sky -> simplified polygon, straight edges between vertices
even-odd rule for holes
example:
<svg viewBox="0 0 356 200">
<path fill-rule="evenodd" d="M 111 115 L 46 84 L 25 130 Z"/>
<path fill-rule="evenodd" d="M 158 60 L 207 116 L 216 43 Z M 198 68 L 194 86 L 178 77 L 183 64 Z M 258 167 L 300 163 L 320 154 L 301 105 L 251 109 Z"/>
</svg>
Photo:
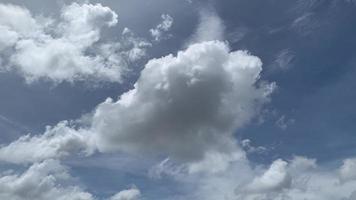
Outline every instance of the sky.
<svg viewBox="0 0 356 200">
<path fill-rule="evenodd" d="M 356 75 L 356 1 L 352 0 L 133 0 L 79 0 L 75 1 L 65 0 L 48 1 L 42 0 L 0 0 L 0 118 L 0 199 L 15 200 L 323 200 L 356 200 L 356 83 L 353 79 Z"/>
</svg>

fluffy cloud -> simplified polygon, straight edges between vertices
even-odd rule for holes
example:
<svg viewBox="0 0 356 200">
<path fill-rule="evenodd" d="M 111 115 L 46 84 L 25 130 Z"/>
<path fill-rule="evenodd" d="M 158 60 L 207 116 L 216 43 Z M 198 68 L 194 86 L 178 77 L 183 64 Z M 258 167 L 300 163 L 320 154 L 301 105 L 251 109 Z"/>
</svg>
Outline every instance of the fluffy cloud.
<svg viewBox="0 0 356 200">
<path fill-rule="evenodd" d="M 2 161 L 19 164 L 22 163 L 30 163 L 39 162 L 47 159 L 54 158 L 61 158 L 79 152 L 85 155 L 90 155 L 93 151 L 93 149 L 88 136 L 88 133 L 83 130 L 76 130 L 68 126 L 68 122 L 60 122 L 57 126 L 53 127 L 48 127 L 46 132 L 44 134 L 31 137 L 30 135 L 26 135 L 21 137 L 7 146 L 0 147 L 0 160 Z"/>
<path fill-rule="evenodd" d="M 78 184 L 78 180 L 71 176 L 67 167 L 63 166 L 59 161 L 50 159 L 44 161 L 32 164 L 28 169 L 21 173 L 11 171 L 7 171 L 0 173 L 0 198 L 10 200 L 28 200 L 30 199 L 43 200 L 99 200 L 88 192 L 84 191 Z M 136 188 L 132 188 L 130 189 L 121 191 L 109 198 L 106 199 L 110 200 L 138 200 L 141 195 L 140 191 Z"/>
<path fill-rule="evenodd" d="M 141 194 L 140 190 L 139 190 L 136 188 L 132 188 L 130 189 L 121 191 L 110 198 L 110 200 L 138 200 L 140 198 Z"/>
<path fill-rule="evenodd" d="M 84 191 L 79 187 L 69 184 L 72 178 L 69 174 L 66 168 L 61 165 L 58 161 L 52 160 L 47 160 L 40 163 L 34 163 L 31 167 L 21 174 L 17 174 L 12 172 L 0 175 L 0 198 L 10 200 L 27 200 L 31 199 L 42 200 L 94 200 L 93 196 L 91 194 Z"/>
<path fill-rule="evenodd" d="M 223 170 L 230 162 L 244 157 L 244 153 L 239 149 L 232 134 L 236 130 L 250 121 L 259 111 L 261 106 L 269 100 L 269 96 L 275 84 L 259 84 L 259 75 L 262 69 L 260 60 L 244 51 L 230 51 L 226 43 L 215 41 L 211 41 L 192 45 L 184 51 L 178 52 L 177 56 L 170 55 L 157 59 L 153 59 L 147 63 L 133 90 L 126 92 L 115 103 L 111 98 L 98 105 L 94 112 L 89 128 L 75 129 L 71 127 L 66 123 L 59 123 L 56 127 L 48 129 L 45 134 L 33 137 L 25 136 L 7 146 L 0 147 L 0 160 L 16 163 L 36 162 L 45 159 L 67 156 L 74 152 L 91 152 L 97 148 L 102 152 L 119 151 L 131 153 L 144 153 L 168 156 L 177 159 L 192 162 L 191 171 L 204 171 L 208 169 L 215 171 Z M 205 168 L 206 163 L 216 164 L 214 168 Z M 214 162 L 215 158 L 221 162 Z"/>
<path fill-rule="evenodd" d="M 192 41 L 199 42 L 178 53 L 149 61 L 146 65 L 133 89 L 125 93 L 116 100 L 108 99 L 95 108 L 89 125 L 81 128 L 75 128 L 65 121 L 46 131 L 43 135 L 24 136 L 8 145 L 0 147 L 0 160 L 12 163 L 34 163 L 24 173 L 4 172 L 0 173 L 0 199 L 19 200 L 31 199 L 78 200 L 94 200 L 93 195 L 72 184 L 68 170 L 57 161 L 47 159 L 53 158 L 58 159 L 74 154 L 90 155 L 97 149 L 102 152 L 119 151 L 131 153 L 162 155 L 170 157 L 152 168 L 150 172 L 151 177 L 160 178 L 171 176 L 179 183 L 188 187 L 180 199 L 232 200 L 354 200 L 356 196 L 355 159 L 346 159 L 340 169 L 333 169 L 317 166 L 316 160 L 303 157 L 295 157 L 289 161 L 278 159 L 269 166 L 260 166 L 248 161 L 233 135 L 234 131 L 249 122 L 269 99 L 275 84 L 261 83 L 260 74 L 262 69 L 260 60 L 244 51 L 231 51 L 226 43 L 208 40 L 223 38 L 223 22 L 214 13 L 204 11 L 197 31 Z M 121 66 L 132 60 L 136 60 L 145 55 L 144 48 L 151 45 L 143 40 L 137 40 L 129 29 L 123 30 L 124 41 L 119 43 L 100 43 L 100 32 L 103 27 L 109 27 L 117 24 L 117 16 L 112 10 L 99 4 L 78 4 L 74 3 L 63 8 L 60 22 L 54 22 L 50 19 L 39 19 L 32 16 L 30 12 L 22 7 L 0 4 L 0 31 L 5 34 L 0 35 L 0 49 L 2 55 L 11 55 L 9 60 L 5 60 L 5 64 L 11 64 L 30 81 L 45 77 L 57 82 L 78 80 L 92 76 L 100 80 L 119 81 L 121 76 Z M 137 200 L 142 195 L 138 189 L 132 188 L 113 195 L 109 200 Z M 251 152 L 255 151 L 248 139 L 241 143 Z M 87 50 L 93 51 L 94 55 L 85 55 Z M 16 49 L 14 54 L 9 53 L 12 48 Z M 38 68 L 31 68 L 35 63 Z"/>
<path fill-rule="evenodd" d="M 3 45 L 10 45 L 14 44 L 17 39 L 21 36 L 26 37 L 34 37 L 40 33 L 42 27 L 46 24 L 42 24 L 35 20 L 28 10 L 21 7 L 9 4 L 0 4 L 0 26 L 2 30 L 2 38 L 7 37 L 12 39 L 10 40 L 2 40 L 2 44 L 6 42 L 8 43 Z"/>
<path fill-rule="evenodd" d="M 120 57 L 120 54 L 126 54 L 131 51 L 126 44 L 118 44 L 113 42 L 105 43 L 101 41 L 100 33 L 103 28 L 115 26 L 118 21 L 116 13 L 111 9 L 100 4 L 83 4 L 73 3 L 62 8 L 60 20 L 56 20 L 48 18 L 35 17 L 25 8 L 13 5 L 0 4 L 0 29 L 2 33 L 0 37 L 0 54 L 4 60 L 2 68 L 9 70 L 14 70 L 26 78 L 27 82 L 31 82 L 40 79 L 45 79 L 53 81 L 57 83 L 64 81 L 72 82 L 79 80 L 86 80 L 120 82 L 124 72 L 127 67 L 126 63 L 132 61 L 130 56 Z M 141 48 L 143 53 L 146 46 L 139 46 L 135 44 L 135 48 Z M 132 45 L 132 39 L 129 44 Z"/>
<path fill-rule="evenodd" d="M 355 190 L 356 181 L 351 181 L 343 183 L 340 182 L 337 170 L 328 169 L 326 172 L 322 167 L 316 165 L 314 159 L 309 159 L 302 157 L 295 157 L 294 159 L 288 162 L 280 160 L 275 160 L 267 170 L 260 176 L 257 170 L 254 173 L 255 178 L 248 184 L 240 185 L 235 191 L 236 195 L 236 199 L 247 200 L 267 200 L 271 199 L 284 200 L 352 200 Z"/>
<path fill-rule="evenodd" d="M 233 162 L 224 170 L 217 173 L 189 173 L 184 165 L 175 164 L 168 160 L 166 160 L 154 168 L 153 174 L 155 178 L 164 178 L 166 175 L 172 177 L 179 183 L 188 187 L 180 198 L 183 199 L 197 199 L 214 200 L 218 199 L 233 200 L 309 200 L 354 200 L 356 192 L 355 186 L 356 181 L 351 179 L 340 182 L 339 173 L 344 167 L 337 169 L 325 169 L 325 167 L 316 165 L 316 160 L 298 156 L 289 161 L 285 161 L 280 159 L 275 160 L 270 166 L 259 166 L 253 167 L 249 161 L 245 160 L 238 160 Z"/>
<path fill-rule="evenodd" d="M 273 191 L 277 191 L 290 186 L 291 182 L 290 176 L 289 175 L 287 171 L 287 162 L 286 162 L 282 160 L 275 160 L 271 165 L 269 169 L 263 173 L 260 177 L 256 177 L 251 183 L 252 184 L 247 185 L 245 189 L 248 193 L 260 193 Z"/>
<path fill-rule="evenodd" d="M 245 124 L 258 113 L 260 107 L 269 100 L 269 96 L 275 84 L 258 84 L 259 76 L 262 69 L 260 60 L 244 51 L 238 51 L 230 52 L 229 47 L 225 43 L 217 41 L 211 41 L 192 45 L 184 51 L 178 52 L 177 56 L 170 55 L 157 59 L 153 59 L 147 63 L 133 90 L 126 92 L 115 103 L 112 99 L 108 99 L 97 107 L 93 116 L 91 130 L 95 135 L 95 141 L 100 151 L 117 151 L 161 154 L 184 160 L 198 160 L 203 158 L 206 152 L 216 152 L 229 153 L 234 150 L 236 145 L 232 135 L 233 131 Z"/>
<path fill-rule="evenodd" d="M 343 181 L 356 180 L 356 159 L 354 158 L 350 159 L 348 159 L 344 160 L 342 167 L 341 167 L 339 172 L 340 174 L 340 179 Z"/>
<path fill-rule="evenodd" d="M 161 17 L 162 20 L 160 24 L 159 24 L 154 28 L 150 29 L 151 36 L 153 37 L 155 41 L 159 41 L 165 38 L 167 38 L 168 37 L 163 35 L 170 29 L 173 24 L 173 19 L 170 15 L 166 14 L 162 14 Z"/>
</svg>

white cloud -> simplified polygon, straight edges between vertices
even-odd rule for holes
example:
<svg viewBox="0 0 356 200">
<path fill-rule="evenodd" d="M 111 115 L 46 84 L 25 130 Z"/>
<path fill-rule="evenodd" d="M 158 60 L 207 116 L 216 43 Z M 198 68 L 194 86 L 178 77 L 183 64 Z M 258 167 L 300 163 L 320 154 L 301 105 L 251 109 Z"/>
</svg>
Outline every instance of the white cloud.
<svg viewBox="0 0 356 200">
<path fill-rule="evenodd" d="M 262 146 L 258 146 L 256 147 L 252 145 L 251 144 L 251 140 L 249 139 L 245 139 L 241 141 L 241 144 L 242 148 L 247 152 L 245 153 L 256 153 L 260 154 L 268 152 L 270 150 L 267 148 Z"/>
<path fill-rule="evenodd" d="M 94 197 L 91 193 L 84 191 L 82 187 L 78 186 L 78 180 L 69 174 L 69 169 L 61 164 L 58 160 L 49 159 L 44 161 L 32 164 L 28 169 L 23 172 L 7 171 L 0 173 L 0 199 L 15 200 L 57 200 L 98 200 L 98 198 Z M 135 186 L 130 189 L 121 191 L 109 198 L 106 199 L 110 200 L 140 200 L 141 193 Z"/>
<path fill-rule="evenodd" d="M 29 136 L 24 136 L 9 145 L 0 148 L 0 160 L 15 163 L 27 163 L 36 162 L 50 158 L 61 158 L 76 153 L 90 154 L 96 149 L 102 152 L 119 151 L 130 153 L 143 153 L 168 156 L 174 159 L 192 162 L 188 169 L 193 172 L 200 171 L 207 171 L 216 172 L 224 170 L 233 161 L 244 158 L 244 153 L 238 146 L 232 134 L 237 129 L 249 122 L 259 111 L 262 105 L 268 101 L 275 84 L 258 84 L 259 76 L 262 69 L 260 60 L 244 51 L 230 51 L 226 43 L 215 41 L 211 41 L 192 45 L 184 51 L 178 52 L 177 56 L 170 55 L 157 59 L 153 59 L 147 63 L 133 90 L 124 93 L 116 103 L 109 99 L 97 106 L 92 117 L 89 128 L 74 129 L 66 122 L 60 123 L 53 128 L 49 128 L 43 135 Z"/>
<path fill-rule="evenodd" d="M 135 51 L 142 50 L 132 61 L 130 56 L 119 56 L 128 52 L 128 43 L 132 44 L 133 38 L 125 44 L 116 45 L 119 42 L 105 42 L 101 37 L 102 28 L 115 26 L 118 22 L 117 15 L 113 10 L 100 4 L 83 4 L 73 3 L 62 8 L 60 19 L 43 18 L 35 17 L 25 8 L 13 5 L 5 4 L 0 4 L 0 29 L 3 34 L 0 37 L 0 45 L 2 60 L 6 60 L 4 68 L 17 71 L 20 75 L 24 76 L 27 82 L 31 82 L 41 79 L 50 80 L 56 83 L 65 81 L 72 82 L 80 80 L 101 82 L 105 81 L 114 82 L 120 82 L 123 74 L 127 68 L 127 62 L 134 61 L 145 54 L 144 50 L 147 46 L 135 45 Z"/>
<path fill-rule="evenodd" d="M 93 196 L 91 194 L 84 191 L 79 187 L 74 185 L 69 184 L 70 180 L 73 179 L 69 174 L 66 168 L 61 165 L 58 161 L 52 160 L 47 160 L 40 163 L 36 163 L 29 167 L 25 172 L 18 174 L 12 172 L 4 175 L 0 175 L 0 199 L 15 200 L 27 200 L 31 199 L 42 200 L 94 200 Z"/>
<path fill-rule="evenodd" d="M 187 170 L 186 165 L 183 165 L 175 163 L 175 162 L 168 158 L 165 159 L 159 163 L 153 166 L 149 169 L 148 174 L 150 178 L 159 179 L 166 176 L 177 178 L 178 178 L 183 174 L 187 173 Z"/>
<path fill-rule="evenodd" d="M 316 169 L 318 167 L 316 163 L 316 159 L 312 159 L 301 156 L 294 156 L 292 160 L 290 161 L 289 162 L 289 170 L 293 173 L 299 173 L 300 171 L 304 171 L 312 169 Z"/>
<path fill-rule="evenodd" d="M 22 7 L 14 5 L 8 4 L 0 4 L 0 24 L 2 29 L 5 30 L 12 32 L 15 35 L 30 37 L 36 36 L 40 31 L 41 33 L 41 26 L 43 26 L 36 21 L 28 10 Z M 10 44 L 13 42 L 9 40 Z"/>
<path fill-rule="evenodd" d="M 248 193 L 261 193 L 275 191 L 282 190 L 282 189 L 290 187 L 291 182 L 291 178 L 288 173 L 287 170 L 287 162 L 284 161 L 279 159 L 273 162 L 268 170 L 263 173 L 260 177 L 256 177 L 253 181 L 244 188 Z"/>
<path fill-rule="evenodd" d="M 140 189 L 139 191 L 138 189 L 134 187 L 134 188 L 129 189 L 121 191 L 110 198 L 110 200 L 139 200 L 141 195 Z"/>
<path fill-rule="evenodd" d="M 199 23 L 195 32 L 189 42 L 189 44 L 194 43 L 202 42 L 204 41 L 219 40 L 223 41 L 224 39 L 225 33 L 225 26 L 223 21 L 222 20 L 214 10 L 210 9 L 202 9 L 199 14 Z"/>
<path fill-rule="evenodd" d="M 150 170 L 151 177 L 173 176 L 177 182 L 189 187 L 182 199 L 229 200 L 354 200 L 356 196 L 356 182 L 355 159 L 346 159 L 340 169 L 331 169 L 318 166 L 316 160 L 298 156 L 289 161 L 278 159 L 269 166 L 256 166 L 247 160 L 232 134 L 237 129 L 242 127 L 258 114 L 262 106 L 269 100 L 274 84 L 260 84 L 260 75 L 262 68 L 260 59 L 243 51 L 231 51 L 226 43 L 208 40 L 223 39 L 223 21 L 213 12 L 204 11 L 197 31 L 192 40 L 200 43 L 190 45 L 186 50 L 160 58 L 153 59 L 147 63 L 133 90 L 128 91 L 116 101 L 109 99 L 96 107 L 89 127 L 74 128 L 64 121 L 46 131 L 43 135 L 24 136 L 10 144 L 0 148 L 0 160 L 12 163 L 35 163 L 23 173 L 0 173 L 0 199 L 19 200 L 31 199 L 42 200 L 94 200 L 93 195 L 70 183 L 72 179 L 67 170 L 57 161 L 47 159 L 54 158 L 58 159 L 78 153 L 88 155 L 98 148 L 101 152 L 120 151 L 130 153 L 151 154 L 170 157 Z M 99 43 L 101 28 L 113 26 L 117 23 L 117 16 L 112 10 L 99 4 L 73 4 L 63 7 L 61 21 L 57 23 L 47 19 L 43 21 L 33 17 L 28 10 L 17 6 L 0 4 L 0 29 L 4 34 L 0 36 L 0 49 L 7 51 L 11 46 L 17 49 L 11 60 L 17 68 L 29 81 L 41 78 L 46 78 L 56 81 L 74 81 L 89 76 L 112 81 L 118 81 L 120 76 L 117 66 L 129 61 L 136 60 L 145 55 L 144 49 L 151 44 L 137 38 L 126 28 L 123 33 L 124 42 L 114 43 Z M 114 194 L 109 200 L 138 200 L 142 194 L 136 187 Z M 95 50 L 96 55 L 90 56 L 83 53 L 88 49 Z M 248 139 L 241 143 L 248 149 L 253 149 Z M 280 121 L 283 126 L 287 120 L 283 117 Z M 55 34 L 51 32 L 49 27 L 55 27 Z M 37 68 L 33 68 L 31 64 L 36 64 Z"/>
<path fill-rule="evenodd" d="M 224 42 L 212 41 L 191 45 L 187 50 L 178 52 L 177 56 L 170 55 L 157 59 L 153 59 L 147 63 L 133 90 L 123 94 L 117 102 L 108 99 L 97 107 L 93 119 L 91 131 L 95 134 L 95 140 L 100 151 L 121 151 L 133 153 L 151 153 L 165 155 L 184 160 L 198 160 L 203 158 L 206 152 L 212 152 L 229 153 L 235 150 L 236 146 L 231 132 L 245 124 L 258 113 L 260 107 L 269 100 L 269 95 L 273 89 L 274 84 L 257 84 L 262 69 L 260 60 L 244 51 L 230 52 L 229 48 Z"/>
<path fill-rule="evenodd" d="M 156 178 L 163 178 L 164 176 L 171 176 L 180 184 L 185 185 L 187 189 L 179 199 L 197 199 L 214 200 L 218 199 L 233 200 L 308 200 L 354 200 L 356 192 L 356 180 L 350 180 L 340 183 L 338 170 L 326 169 L 322 166 L 317 165 L 315 159 L 310 159 L 298 156 L 287 162 L 277 158 L 269 167 L 260 166 L 252 167 L 248 160 L 239 160 L 230 163 L 229 167 L 225 170 L 218 173 L 189 173 L 183 165 L 176 165 L 166 160 L 159 165 L 160 176 L 153 176 Z"/>
<path fill-rule="evenodd" d="M 152 44 L 148 42 L 143 39 L 136 37 L 134 33 L 129 29 L 125 28 L 122 33 L 122 39 L 121 43 L 119 43 L 121 50 L 121 56 L 125 58 L 129 61 L 134 61 L 138 60 L 146 55 L 146 48 L 150 47 Z"/>
<path fill-rule="evenodd" d="M 244 51 L 230 51 L 226 43 L 215 41 L 211 41 L 192 45 L 184 51 L 178 52 L 177 56 L 170 55 L 157 59 L 153 59 L 147 63 L 133 90 L 124 93 L 116 103 L 109 99 L 99 105 L 95 110 L 89 128 L 74 129 L 65 122 L 60 123 L 53 128 L 49 128 L 43 135 L 29 136 L 24 136 L 9 145 L 0 148 L 0 160 L 15 163 L 24 163 L 35 162 L 50 158 L 60 158 L 75 153 L 82 152 L 89 154 L 96 149 L 102 152 L 119 151 L 130 153 L 143 153 L 168 156 L 175 160 L 193 161 L 190 167 L 190 171 L 220 171 L 225 169 L 229 163 L 244 157 L 244 153 L 238 146 L 232 134 L 237 129 L 249 122 L 259 111 L 262 105 L 268 101 L 275 84 L 258 84 L 259 76 L 262 69 L 260 60 Z M 216 158 L 220 162 L 214 162 Z"/>
<path fill-rule="evenodd" d="M 30 135 L 26 135 L 21 137 L 17 140 L 6 146 L 0 147 L 0 161 L 20 164 L 21 163 L 30 163 L 39 162 L 47 159 L 56 158 L 60 158 L 74 154 L 79 152 L 85 155 L 89 155 L 94 151 L 93 147 L 90 143 L 89 137 L 88 133 L 84 130 L 76 130 L 68 126 L 68 122 L 60 122 L 57 126 L 53 127 L 48 127 L 46 132 L 41 135 L 36 135 L 32 137 Z"/>
<path fill-rule="evenodd" d="M 343 164 L 340 169 L 339 171 L 340 175 L 340 179 L 343 181 L 356 180 L 356 160 L 355 158 L 352 158 L 344 160 Z"/>
<path fill-rule="evenodd" d="M 233 163 L 240 162 L 245 162 L 246 158 L 244 152 L 238 149 L 237 150 L 229 154 L 217 152 L 207 152 L 202 160 L 184 163 L 175 162 L 168 158 L 164 160 L 158 164 L 153 166 L 149 171 L 149 175 L 151 178 L 155 178 L 159 179 L 163 177 L 168 176 L 173 177 L 177 179 L 185 179 L 185 176 L 193 175 L 198 174 L 217 174 L 224 173 Z"/>
<path fill-rule="evenodd" d="M 169 31 L 173 24 L 173 19 L 170 15 L 166 14 L 162 14 L 161 16 L 161 20 L 162 20 L 156 27 L 149 30 L 151 34 L 155 41 L 159 41 L 168 37 L 171 37 L 164 34 Z"/>
<path fill-rule="evenodd" d="M 232 163 L 239 160 L 245 160 L 245 156 L 244 152 L 238 149 L 236 149 L 236 150 L 229 154 L 225 153 L 215 152 L 209 152 L 205 153 L 204 158 L 200 161 L 190 163 L 187 165 L 189 174 L 201 172 L 216 173 L 222 172 L 229 168 L 229 167 Z"/>
</svg>

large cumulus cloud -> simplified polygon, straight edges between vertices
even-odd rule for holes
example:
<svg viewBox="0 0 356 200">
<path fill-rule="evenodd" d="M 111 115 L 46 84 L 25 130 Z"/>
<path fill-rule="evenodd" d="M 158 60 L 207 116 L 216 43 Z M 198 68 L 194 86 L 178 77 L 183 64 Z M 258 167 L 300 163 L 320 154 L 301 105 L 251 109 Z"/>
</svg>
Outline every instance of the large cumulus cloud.
<svg viewBox="0 0 356 200">
<path fill-rule="evenodd" d="M 230 152 L 235 146 L 232 136 L 233 131 L 247 123 L 259 110 L 262 105 L 269 100 L 269 96 L 275 84 L 258 84 L 259 76 L 262 69 L 262 62 L 256 57 L 244 51 L 230 51 L 227 43 L 216 41 L 210 41 L 192 45 L 188 49 L 178 52 L 176 56 L 172 55 L 150 60 L 145 67 L 133 90 L 127 92 L 120 97 L 118 101 L 108 99 L 97 107 L 93 117 L 91 130 L 95 135 L 95 140 L 100 151 L 110 151 L 117 150 L 129 152 L 151 152 L 183 159 L 201 159 L 207 151 Z"/>
</svg>

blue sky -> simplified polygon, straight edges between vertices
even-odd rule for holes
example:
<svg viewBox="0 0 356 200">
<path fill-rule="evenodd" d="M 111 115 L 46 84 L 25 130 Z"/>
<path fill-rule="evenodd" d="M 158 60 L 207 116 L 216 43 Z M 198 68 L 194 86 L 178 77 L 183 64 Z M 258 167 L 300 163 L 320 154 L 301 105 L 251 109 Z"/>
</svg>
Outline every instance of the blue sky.
<svg viewBox="0 0 356 200">
<path fill-rule="evenodd" d="M 46 199 L 65 200 L 173 200 L 177 199 L 232 200 L 306 200 L 356 200 L 356 186 L 355 83 L 356 3 L 351 0 L 302 0 L 290 1 L 224 0 L 220 1 L 186 0 L 79 1 L 5 0 L 0 3 L 0 93 L 0 174 L 0 199 L 19 200 Z"/>
</svg>

